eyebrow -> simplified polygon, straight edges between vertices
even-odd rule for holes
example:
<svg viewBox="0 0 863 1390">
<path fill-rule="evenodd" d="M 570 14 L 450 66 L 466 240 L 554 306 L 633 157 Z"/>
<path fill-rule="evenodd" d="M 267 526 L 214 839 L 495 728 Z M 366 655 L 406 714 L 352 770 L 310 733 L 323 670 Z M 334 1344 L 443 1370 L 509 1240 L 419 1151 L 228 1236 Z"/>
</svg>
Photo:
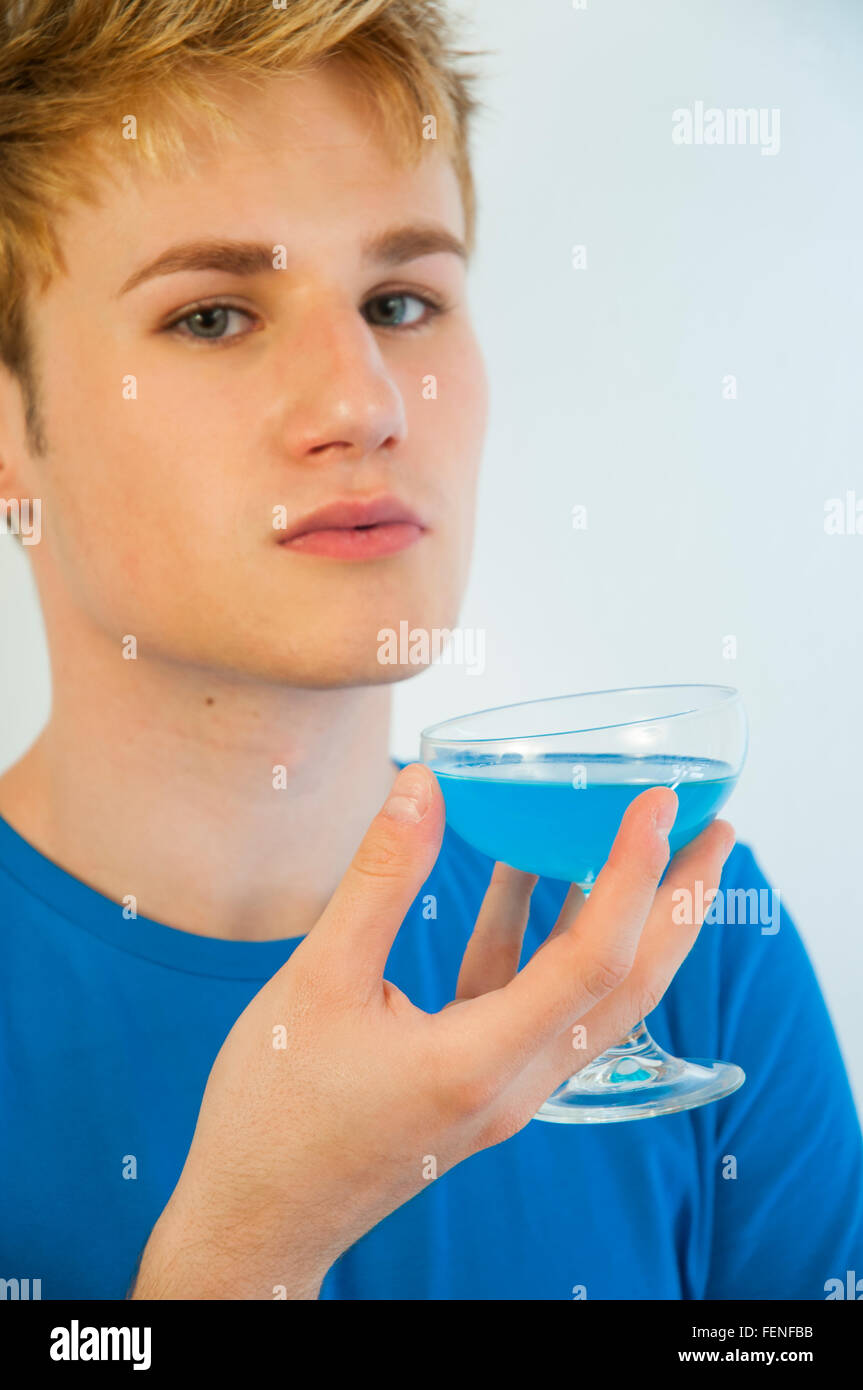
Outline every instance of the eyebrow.
<svg viewBox="0 0 863 1390">
<path fill-rule="evenodd" d="M 137 270 L 126 280 L 118 293 L 119 297 L 150 279 L 183 271 L 217 270 L 234 275 L 249 276 L 275 271 L 273 264 L 273 246 L 257 242 L 223 239 L 201 239 L 171 246 L 153 260 Z M 395 265 L 440 252 L 454 254 L 467 262 L 467 248 L 460 239 L 437 223 L 417 223 L 394 227 L 366 238 L 361 246 L 361 257 L 367 262 L 385 265 Z"/>
</svg>

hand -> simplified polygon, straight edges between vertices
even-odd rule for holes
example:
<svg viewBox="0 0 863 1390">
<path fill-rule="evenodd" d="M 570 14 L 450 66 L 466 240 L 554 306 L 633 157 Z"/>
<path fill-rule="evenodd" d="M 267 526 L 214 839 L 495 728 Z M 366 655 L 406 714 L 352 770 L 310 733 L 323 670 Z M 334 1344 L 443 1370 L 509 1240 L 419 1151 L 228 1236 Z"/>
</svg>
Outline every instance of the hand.
<svg viewBox="0 0 863 1390">
<path fill-rule="evenodd" d="M 231 1298 L 315 1297 L 328 1267 L 360 1236 L 461 1160 L 520 1131 L 559 1083 L 621 1039 L 656 1005 L 697 937 L 701 921 L 685 927 L 672 922 L 672 893 L 686 887 L 696 902 L 695 882 L 715 887 L 734 841 L 732 827 L 717 819 L 677 855 L 660 889 L 677 799 L 668 787 L 646 790 L 627 807 L 610 855 L 588 899 L 573 885 L 550 934 L 521 971 L 517 969 L 535 877 L 497 863 L 464 957 L 454 1000 L 435 1015 L 421 1011 L 382 973 L 394 938 L 439 853 L 445 820 L 443 796 L 432 771 L 417 763 L 403 769 L 323 914 L 286 963 L 255 996 L 236 1022 L 214 1062 L 182 1176 L 145 1252 L 134 1297 Z M 574 1052 L 571 1030 L 577 1022 L 586 1028 L 587 1048 Z"/>
</svg>

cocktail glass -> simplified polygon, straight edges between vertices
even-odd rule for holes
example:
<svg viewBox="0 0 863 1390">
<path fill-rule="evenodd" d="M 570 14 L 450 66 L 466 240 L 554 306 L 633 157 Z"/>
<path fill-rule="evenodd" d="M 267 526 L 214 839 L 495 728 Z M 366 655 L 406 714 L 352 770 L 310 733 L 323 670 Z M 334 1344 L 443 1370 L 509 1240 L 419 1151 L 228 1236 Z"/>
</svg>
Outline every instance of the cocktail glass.
<svg viewBox="0 0 863 1390">
<path fill-rule="evenodd" d="M 678 793 L 678 812 L 668 840 L 672 854 L 699 834 L 715 817 L 732 793 L 745 759 L 749 737 L 741 695 L 732 687 L 694 684 L 615 689 L 518 703 L 467 714 L 424 729 L 419 758 L 435 772 L 445 799 L 447 821 L 458 834 L 480 852 L 524 871 L 577 884 L 587 895 L 608 856 L 626 806 L 647 787 L 668 786 Z M 561 1123 L 618 1121 L 655 1116 L 699 1106 L 732 1094 L 746 1078 L 734 1063 L 672 1057 L 654 1042 L 643 1019 L 625 1038 L 580 1069 L 551 1095 L 534 1118 Z"/>
</svg>

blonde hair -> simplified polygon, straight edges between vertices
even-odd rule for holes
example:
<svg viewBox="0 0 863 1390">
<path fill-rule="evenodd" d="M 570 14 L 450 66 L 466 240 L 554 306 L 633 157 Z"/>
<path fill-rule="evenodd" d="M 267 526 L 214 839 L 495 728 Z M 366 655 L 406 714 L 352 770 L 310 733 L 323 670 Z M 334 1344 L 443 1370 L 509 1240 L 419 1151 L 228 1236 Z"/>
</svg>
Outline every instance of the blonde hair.
<svg viewBox="0 0 863 1390">
<path fill-rule="evenodd" d="M 216 77 L 251 79 L 307 71 L 334 57 L 344 57 L 372 101 L 390 151 L 404 167 L 416 164 L 427 147 L 422 126 L 433 115 L 438 139 L 452 160 L 463 198 L 468 252 L 474 248 L 476 207 L 469 153 L 469 119 L 481 103 L 471 90 L 478 73 L 460 69 L 461 59 L 487 51 L 455 49 L 452 18 L 438 0 L 0 0 L 0 359 L 21 381 L 29 436 L 37 451 L 44 446 L 26 304 L 33 288 L 43 292 L 66 267 L 57 233 L 64 206 L 72 199 L 98 203 L 94 178 L 101 166 L 99 156 L 122 151 L 158 170 L 184 159 L 183 117 L 204 116 L 215 132 L 231 129 L 230 119 L 206 91 Z M 135 112 L 138 139 L 118 138 L 130 112 Z"/>
</svg>

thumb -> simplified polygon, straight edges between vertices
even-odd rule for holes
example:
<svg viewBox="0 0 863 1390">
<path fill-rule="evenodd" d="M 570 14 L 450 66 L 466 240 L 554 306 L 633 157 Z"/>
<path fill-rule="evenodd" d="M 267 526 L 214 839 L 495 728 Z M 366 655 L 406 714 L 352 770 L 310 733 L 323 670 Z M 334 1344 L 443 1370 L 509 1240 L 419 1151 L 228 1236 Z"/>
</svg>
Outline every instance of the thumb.
<svg viewBox="0 0 863 1390">
<path fill-rule="evenodd" d="M 328 967 L 349 977 L 354 989 L 372 988 L 381 980 L 389 951 L 407 912 L 434 865 L 440 849 L 445 821 L 443 797 L 434 773 L 422 763 L 410 763 L 398 773 L 386 801 L 365 834 L 347 870 L 310 936 L 314 938 L 315 948 L 329 954 Z"/>
</svg>

